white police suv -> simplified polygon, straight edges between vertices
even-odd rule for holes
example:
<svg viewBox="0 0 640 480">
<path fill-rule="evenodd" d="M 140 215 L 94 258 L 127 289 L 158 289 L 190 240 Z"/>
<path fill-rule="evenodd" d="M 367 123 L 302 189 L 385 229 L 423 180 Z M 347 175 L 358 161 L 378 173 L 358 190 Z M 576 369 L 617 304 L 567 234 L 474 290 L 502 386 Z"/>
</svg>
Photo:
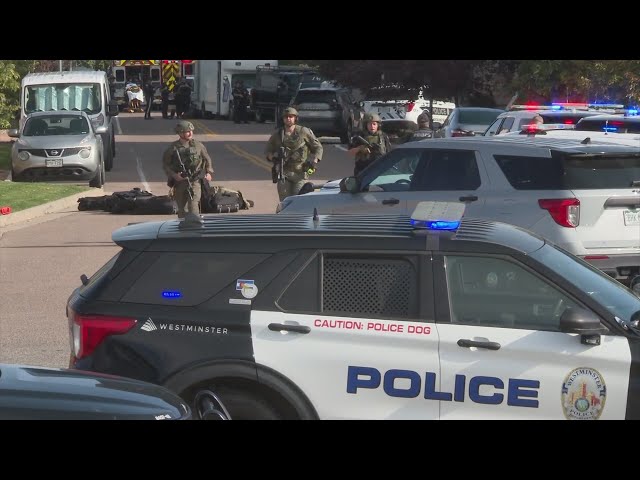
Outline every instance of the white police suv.
<svg viewBox="0 0 640 480">
<path fill-rule="evenodd" d="M 318 191 L 286 198 L 276 208 L 280 214 L 312 213 L 315 207 L 319 213 L 374 213 L 409 214 L 420 201 L 457 201 L 465 204 L 468 216 L 497 220 L 527 228 L 586 260 L 626 284 L 640 279 L 640 148 L 608 142 L 590 141 L 522 135 L 499 135 L 442 139 L 405 143 L 397 146 L 355 177 L 331 182 Z"/>
<path fill-rule="evenodd" d="M 424 202 L 411 215 L 284 215 L 208 216 L 131 225 L 114 232 L 113 239 L 122 250 L 71 294 L 67 307 L 72 349 L 71 367 L 138 378 L 164 385 L 191 403 L 203 391 L 215 392 L 235 419 L 611 419 L 640 418 L 640 299 L 625 287 L 583 261 L 524 229 L 496 222 L 463 217 L 463 204 Z"/>
</svg>

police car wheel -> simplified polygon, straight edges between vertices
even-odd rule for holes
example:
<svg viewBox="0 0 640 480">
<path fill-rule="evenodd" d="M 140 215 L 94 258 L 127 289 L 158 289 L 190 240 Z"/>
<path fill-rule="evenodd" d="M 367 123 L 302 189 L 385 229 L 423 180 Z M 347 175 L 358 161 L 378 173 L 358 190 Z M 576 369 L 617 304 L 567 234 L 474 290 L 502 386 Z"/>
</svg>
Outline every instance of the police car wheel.
<svg viewBox="0 0 640 480">
<path fill-rule="evenodd" d="M 270 405 L 267 401 L 251 393 L 242 390 L 238 390 L 230 388 L 216 388 L 215 390 L 221 400 L 227 408 L 232 420 L 278 420 L 283 418 L 275 408 Z"/>
</svg>

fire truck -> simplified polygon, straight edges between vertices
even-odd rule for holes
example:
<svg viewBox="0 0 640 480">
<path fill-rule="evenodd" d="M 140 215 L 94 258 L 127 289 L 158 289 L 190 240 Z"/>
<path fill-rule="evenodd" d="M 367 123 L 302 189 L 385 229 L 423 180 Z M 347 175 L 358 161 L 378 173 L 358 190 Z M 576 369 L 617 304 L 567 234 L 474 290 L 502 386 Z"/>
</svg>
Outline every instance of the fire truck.
<svg viewBox="0 0 640 480">
<path fill-rule="evenodd" d="M 111 97 L 117 101 L 122 110 L 127 104 L 127 99 L 125 90 L 128 83 L 135 83 L 141 87 L 146 78 L 150 78 L 155 88 L 154 105 L 161 105 L 160 88 L 166 84 L 171 93 L 180 78 L 193 79 L 193 66 L 194 60 L 114 60 L 110 73 Z"/>
</svg>

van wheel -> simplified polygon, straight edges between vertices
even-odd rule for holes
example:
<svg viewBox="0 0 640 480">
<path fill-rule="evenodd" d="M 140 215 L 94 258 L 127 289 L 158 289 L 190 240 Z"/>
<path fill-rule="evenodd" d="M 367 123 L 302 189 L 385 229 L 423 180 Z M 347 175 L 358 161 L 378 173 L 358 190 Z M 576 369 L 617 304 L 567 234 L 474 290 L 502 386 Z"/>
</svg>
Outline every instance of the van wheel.
<svg viewBox="0 0 640 480">
<path fill-rule="evenodd" d="M 111 147 L 112 157 L 115 157 L 116 155 L 116 149 L 115 136 L 116 135 L 112 134 L 111 139 Z"/>
<path fill-rule="evenodd" d="M 230 388 L 218 388 L 214 390 L 218 395 L 222 402 L 228 410 L 232 420 L 278 420 L 282 418 L 278 411 L 264 399 L 247 391 Z"/>
</svg>

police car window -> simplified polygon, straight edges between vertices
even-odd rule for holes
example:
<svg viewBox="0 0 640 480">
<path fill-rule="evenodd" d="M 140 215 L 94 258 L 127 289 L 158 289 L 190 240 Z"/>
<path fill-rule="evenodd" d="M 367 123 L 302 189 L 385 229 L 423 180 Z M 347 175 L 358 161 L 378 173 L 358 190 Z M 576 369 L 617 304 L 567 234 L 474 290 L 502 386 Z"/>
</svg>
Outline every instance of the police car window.
<svg viewBox="0 0 640 480">
<path fill-rule="evenodd" d="M 485 136 L 490 136 L 495 135 L 501 125 L 503 121 L 503 118 L 498 118 L 500 119 L 495 120 L 488 128 L 485 133 Z"/>
<path fill-rule="evenodd" d="M 363 180 L 363 183 L 366 187 L 373 186 L 384 191 L 409 191 L 412 178 L 414 173 L 426 151 L 421 149 L 397 149 L 388 153 L 374 169 L 370 169 L 367 175 Z"/>
<path fill-rule="evenodd" d="M 563 189 L 563 177 L 564 173 L 561 160 L 554 158 L 532 157 L 521 156 L 502 155 L 494 155 L 496 162 L 513 188 L 520 190 L 542 190 Z"/>
<path fill-rule="evenodd" d="M 265 259 L 269 255 L 245 253 L 223 253 L 201 252 L 197 253 L 181 252 L 165 252 L 138 278 L 121 300 L 123 302 L 155 304 L 169 304 L 177 306 L 185 306 L 199 304 L 213 296 L 226 286 L 240 278 L 244 278 L 243 274 Z M 162 292 L 177 292 L 174 296 L 165 297 Z"/>
<path fill-rule="evenodd" d="M 506 117 L 498 132 L 498 134 L 503 134 L 508 133 L 510 132 L 513 125 L 515 119 L 512 117 Z"/>
<path fill-rule="evenodd" d="M 441 191 L 464 190 L 475 190 L 480 186 L 481 181 L 476 158 L 475 151 L 455 150 L 441 150 L 429 149 L 416 169 L 410 185 L 410 191 Z"/>
<path fill-rule="evenodd" d="M 610 189 L 627 188 L 631 185 L 631 179 L 640 178 L 640 156 L 634 154 L 626 155 L 586 155 L 580 154 L 570 155 L 552 150 L 552 158 L 507 156 L 495 155 L 496 161 L 510 183 L 515 189 L 522 190 Z"/>
<path fill-rule="evenodd" d="M 582 118 L 576 125 L 576 130 L 583 131 L 602 131 L 622 133 L 640 133 L 640 121 L 628 120 L 622 117 L 620 118 L 615 118 L 607 120 L 593 120 L 589 118 Z"/>
<path fill-rule="evenodd" d="M 324 314 L 359 317 L 414 319 L 418 316 L 418 298 L 417 293 L 418 271 L 416 257 L 399 257 L 374 258 L 370 256 L 336 255 L 327 255 L 323 257 L 322 272 L 322 308 Z"/>
<path fill-rule="evenodd" d="M 559 319 L 566 308 L 577 308 L 581 306 L 545 280 L 526 268 L 512 261 L 498 257 L 464 256 L 445 256 L 445 265 L 452 323 L 496 327 L 552 331 L 559 331 Z"/>
<path fill-rule="evenodd" d="M 581 258 L 573 255 L 568 255 L 557 246 L 547 243 L 540 249 L 530 253 L 530 256 L 544 264 L 561 275 L 571 279 L 577 287 L 599 301 L 608 309 L 610 313 L 626 321 L 630 321 L 633 314 L 640 310 L 640 298 L 622 284 L 599 269 L 588 263 Z"/>
</svg>

